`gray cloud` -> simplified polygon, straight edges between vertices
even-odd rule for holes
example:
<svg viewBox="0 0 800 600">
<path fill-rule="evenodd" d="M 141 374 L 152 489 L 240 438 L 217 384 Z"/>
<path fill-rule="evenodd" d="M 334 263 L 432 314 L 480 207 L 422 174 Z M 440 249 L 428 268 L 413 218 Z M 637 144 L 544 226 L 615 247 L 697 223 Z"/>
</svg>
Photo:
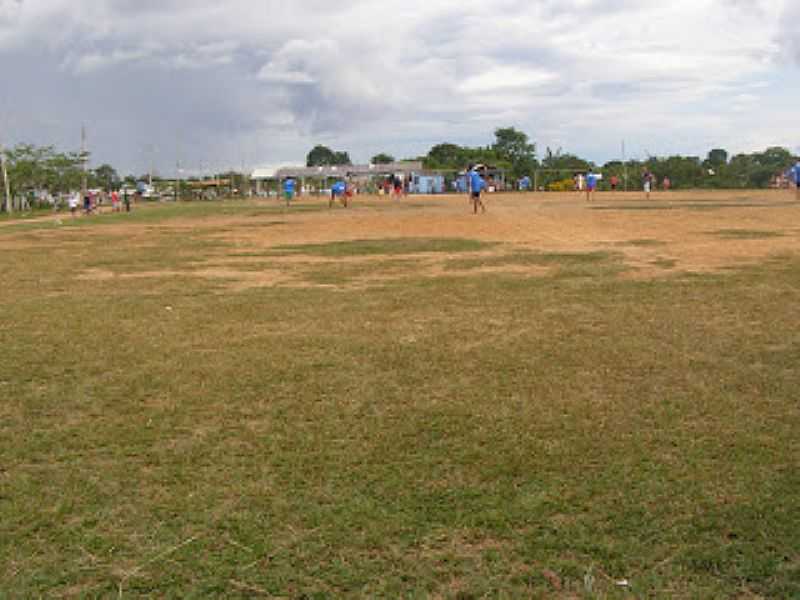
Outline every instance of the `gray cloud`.
<svg viewBox="0 0 800 600">
<path fill-rule="evenodd" d="M 126 170 L 142 170 L 152 158 L 167 172 L 177 157 L 192 168 L 300 160 L 315 142 L 329 143 L 363 159 L 378 151 L 413 155 L 438 142 L 487 143 L 495 126 L 512 124 L 531 132 L 543 145 L 550 144 L 601 155 L 616 151 L 619 135 L 641 135 L 658 126 L 663 136 L 692 143 L 702 136 L 687 133 L 699 123 L 719 145 L 737 140 L 741 122 L 762 123 L 753 140 L 781 141 L 778 125 L 790 112 L 776 99 L 770 118 L 753 119 L 754 111 L 770 103 L 769 81 L 777 51 L 800 60 L 800 46 L 795 29 L 799 9 L 781 0 L 713 0 L 717 6 L 701 10 L 690 0 L 670 2 L 619 0 L 501 0 L 490 5 L 474 0 L 297 1 L 259 0 L 82 0 L 79 11 L 72 0 L 0 0 L 0 63 L 10 82 L 0 94 L 0 105 L 6 108 L 5 138 L 75 147 L 82 121 L 89 126 L 95 159 L 113 161 Z M 718 99 L 729 94 L 738 101 L 719 104 Z M 779 40 L 771 47 L 763 40 Z"/>
</svg>

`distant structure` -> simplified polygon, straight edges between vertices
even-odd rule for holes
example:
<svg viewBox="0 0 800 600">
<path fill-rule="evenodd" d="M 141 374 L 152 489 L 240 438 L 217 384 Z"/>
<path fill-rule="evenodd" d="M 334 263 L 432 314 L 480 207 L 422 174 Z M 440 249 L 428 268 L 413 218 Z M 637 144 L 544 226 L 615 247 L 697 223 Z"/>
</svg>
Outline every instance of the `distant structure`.
<svg viewBox="0 0 800 600">
<path fill-rule="evenodd" d="M 427 180 L 422 180 L 427 174 L 420 161 L 408 161 L 383 164 L 350 165 L 307 167 L 256 168 L 250 176 L 255 188 L 255 194 L 261 196 L 287 178 L 294 178 L 300 183 L 298 193 L 306 193 L 311 190 L 319 192 L 329 189 L 329 184 L 344 178 L 361 188 L 377 187 L 378 182 L 390 177 L 398 177 L 403 181 L 414 182 L 415 176 L 426 191 L 435 187 Z M 425 191 L 417 192 L 413 184 L 408 188 L 416 193 L 438 193 Z M 444 186 L 442 178 L 442 190 Z"/>
</svg>

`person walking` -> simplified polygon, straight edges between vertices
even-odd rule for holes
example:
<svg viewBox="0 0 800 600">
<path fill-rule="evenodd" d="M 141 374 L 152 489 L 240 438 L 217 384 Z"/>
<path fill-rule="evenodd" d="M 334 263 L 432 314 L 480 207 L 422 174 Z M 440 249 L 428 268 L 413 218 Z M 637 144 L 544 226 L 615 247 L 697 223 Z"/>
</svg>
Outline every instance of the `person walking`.
<svg viewBox="0 0 800 600">
<path fill-rule="evenodd" d="M 479 205 L 483 214 L 486 212 L 485 206 L 482 201 L 482 193 L 486 186 L 486 184 L 477 169 L 471 166 L 469 170 L 468 179 L 469 183 L 470 195 L 474 210 L 474 214 L 477 214 L 478 210 Z"/>
</svg>

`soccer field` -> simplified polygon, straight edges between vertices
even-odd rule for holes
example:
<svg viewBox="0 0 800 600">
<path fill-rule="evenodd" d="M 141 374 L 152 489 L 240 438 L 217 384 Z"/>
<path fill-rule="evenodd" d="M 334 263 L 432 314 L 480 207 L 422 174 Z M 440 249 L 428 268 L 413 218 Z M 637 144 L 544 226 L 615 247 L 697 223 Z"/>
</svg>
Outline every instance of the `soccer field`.
<svg viewBox="0 0 800 600">
<path fill-rule="evenodd" d="M 726 191 L 599 195 L 589 204 L 581 194 L 489 195 L 486 214 L 472 215 L 466 196 L 355 199 L 354 207 L 328 209 L 327 199 L 304 199 L 287 211 L 277 200 L 147 206 L 130 213 L 0 223 L 0 349 L 0 596 L 7 597 L 544 598 L 799 598 L 800 592 L 800 208 L 791 192 Z"/>
</svg>

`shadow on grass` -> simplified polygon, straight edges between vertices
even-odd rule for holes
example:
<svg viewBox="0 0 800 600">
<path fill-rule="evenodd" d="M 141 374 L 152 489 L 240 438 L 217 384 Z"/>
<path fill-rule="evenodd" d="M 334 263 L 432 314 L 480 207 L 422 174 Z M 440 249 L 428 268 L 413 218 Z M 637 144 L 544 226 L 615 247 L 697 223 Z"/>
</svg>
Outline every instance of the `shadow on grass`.
<svg viewBox="0 0 800 600">
<path fill-rule="evenodd" d="M 326 243 L 321 244 L 288 245 L 273 247 L 274 255 L 298 254 L 302 255 L 328 257 L 346 257 L 376 255 L 401 255 L 425 253 L 443 253 L 474 252 L 496 247 L 496 243 L 465 239 L 451 238 L 434 239 L 430 238 L 391 238 L 387 239 L 369 239 Z"/>
<path fill-rule="evenodd" d="M 783 232 L 771 230 L 732 229 L 722 229 L 708 233 L 722 239 L 731 240 L 749 240 L 770 239 L 786 236 Z"/>
</svg>

